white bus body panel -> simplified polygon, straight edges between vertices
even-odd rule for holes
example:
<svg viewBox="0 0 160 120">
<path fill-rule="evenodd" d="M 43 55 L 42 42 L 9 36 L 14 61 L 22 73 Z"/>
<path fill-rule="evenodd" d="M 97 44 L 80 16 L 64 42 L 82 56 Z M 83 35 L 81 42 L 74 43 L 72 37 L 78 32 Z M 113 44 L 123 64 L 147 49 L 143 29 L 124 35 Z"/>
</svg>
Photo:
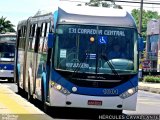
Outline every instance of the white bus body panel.
<svg viewBox="0 0 160 120">
<path fill-rule="evenodd" d="M 119 96 L 113 97 L 103 97 L 93 96 L 81 95 L 75 94 L 71 94 L 67 96 L 61 93 L 53 88 L 51 88 L 50 91 L 50 105 L 56 107 L 69 107 L 82 108 L 86 108 L 103 109 L 107 109 L 124 110 L 134 110 L 136 109 L 137 93 L 125 99 L 121 99 Z M 100 106 L 92 105 L 88 105 L 88 100 L 95 100 L 102 101 L 102 105 Z M 68 101 L 72 103 L 71 105 L 67 105 L 66 102 L 67 101 Z M 117 105 L 121 105 L 123 106 L 122 108 L 118 108 Z"/>
<path fill-rule="evenodd" d="M 14 76 L 14 71 L 12 70 L 0 70 L 0 77 L 3 78 L 3 77 L 6 78 L 13 78 Z"/>
<path fill-rule="evenodd" d="M 65 107 L 66 105 L 66 98 L 67 96 L 61 93 L 53 88 L 50 88 L 50 104 L 51 106 L 55 106 L 59 107 L 57 106 L 61 107 Z"/>
<path fill-rule="evenodd" d="M 135 94 L 123 100 L 123 109 L 126 110 L 136 110 L 137 98 L 138 92 L 135 93 Z"/>
<path fill-rule="evenodd" d="M 123 109 L 121 108 L 117 108 L 117 105 L 122 105 L 123 101 L 121 98 L 117 97 L 104 97 L 94 96 L 80 95 L 72 94 L 68 96 L 67 97 L 67 101 L 71 101 L 73 103 L 67 107 L 75 107 L 90 108 L 105 109 Z M 93 100 L 102 101 L 102 105 L 100 106 L 99 104 L 98 106 L 92 105 L 88 105 L 88 100 Z"/>
</svg>

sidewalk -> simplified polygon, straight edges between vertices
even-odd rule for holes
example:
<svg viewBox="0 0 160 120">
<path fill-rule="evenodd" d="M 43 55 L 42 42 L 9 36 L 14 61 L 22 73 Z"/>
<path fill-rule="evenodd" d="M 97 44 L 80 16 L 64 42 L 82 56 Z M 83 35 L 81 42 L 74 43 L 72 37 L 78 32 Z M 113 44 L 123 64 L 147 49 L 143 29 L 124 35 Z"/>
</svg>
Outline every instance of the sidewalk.
<svg viewBox="0 0 160 120">
<path fill-rule="evenodd" d="M 52 118 L 36 107 L 25 99 L 21 97 L 21 96 L 17 94 L 13 91 L 12 91 L 8 85 L 4 84 L 0 84 L 0 120 L 53 120 L 53 118 Z M 15 87 L 13 86 L 12 86 L 10 87 Z"/>
<path fill-rule="evenodd" d="M 154 93 L 160 94 L 160 83 L 151 83 L 143 82 L 139 82 L 139 88 L 138 86 L 139 90 L 141 90 L 148 91 Z"/>
</svg>

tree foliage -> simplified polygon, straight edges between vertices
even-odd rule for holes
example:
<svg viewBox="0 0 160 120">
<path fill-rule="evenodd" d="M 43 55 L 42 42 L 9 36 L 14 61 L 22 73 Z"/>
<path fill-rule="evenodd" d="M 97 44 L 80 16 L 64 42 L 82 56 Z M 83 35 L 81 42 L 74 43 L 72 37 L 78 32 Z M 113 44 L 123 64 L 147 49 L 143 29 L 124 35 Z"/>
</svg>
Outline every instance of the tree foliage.
<svg viewBox="0 0 160 120">
<path fill-rule="evenodd" d="M 114 1 L 112 0 L 108 1 L 100 0 L 90 0 L 90 2 L 86 3 L 86 5 L 91 6 L 101 7 L 105 7 L 110 8 L 111 7 L 121 9 L 123 8 L 119 5 L 116 5 Z"/>
<path fill-rule="evenodd" d="M 147 24 L 148 21 L 152 19 L 158 19 L 160 18 L 160 14 L 159 16 L 158 13 L 159 12 L 148 10 L 149 11 L 143 10 L 142 21 L 142 35 L 145 39 L 146 38 Z M 89 0 L 91 1 L 85 4 L 89 6 L 105 7 L 111 7 L 120 9 L 124 9 L 119 5 L 116 5 L 114 1 L 115 0 L 111 0 L 108 2 L 109 1 L 99 0 Z M 131 14 L 132 14 L 136 22 L 137 27 L 139 28 L 139 22 L 140 10 L 136 9 L 133 9 Z"/>
<path fill-rule="evenodd" d="M 142 35 L 145 39 L 146 38 L 147 24 L 148 21 L 152 19 L 156 19 L 160 18 L 160 15 L 158 15 L 158 12 L 154 11 L 147 10 L 149 11 L 147 11 L 143 10 L 142 17 Z M 140 14 L 140 10 L 136 9 L 133 9 L 131 13 L 134 18 L 136 22 L 137 27 L 139 28 L 139 20 L 140 22 L 139 18 Z"/>
<path fill-rule="evenodd" d="M 14 27 L 13 29 L 14 25 L 10 22 L 12 21 L 6 20 L 6 18 L 2 16 L 0 19 L 0 33 L 11 32 L 15 32 Z"/>
</svg>

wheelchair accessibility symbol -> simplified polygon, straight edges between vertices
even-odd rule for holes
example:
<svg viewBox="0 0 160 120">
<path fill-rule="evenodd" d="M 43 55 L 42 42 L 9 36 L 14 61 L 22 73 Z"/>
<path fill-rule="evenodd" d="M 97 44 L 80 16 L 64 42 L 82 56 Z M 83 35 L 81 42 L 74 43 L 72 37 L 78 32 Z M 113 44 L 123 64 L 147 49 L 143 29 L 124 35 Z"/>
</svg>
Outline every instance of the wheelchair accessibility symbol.
<svg viewBox="0 0 160 120">
<path fill-rule="evenodd" d="M 107 36 L 98 36 L 99 45 L 100 44 L 107 44 Z"/>
</svg>

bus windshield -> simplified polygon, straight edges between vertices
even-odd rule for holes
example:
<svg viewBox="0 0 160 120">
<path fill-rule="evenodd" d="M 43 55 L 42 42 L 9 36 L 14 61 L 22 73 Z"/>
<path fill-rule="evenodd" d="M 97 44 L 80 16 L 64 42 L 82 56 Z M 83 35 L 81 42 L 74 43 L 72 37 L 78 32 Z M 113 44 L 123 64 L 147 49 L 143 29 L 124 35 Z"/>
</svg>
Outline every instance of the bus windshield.
<svg viewBox="0 0 160 120">
<path fill-rule="evenodd" d="M 0 36 L 0 41 L 16 41 L 16 36 Z"/>
<path fill-rule="evenodd" d="M 7 60 L 12 61 L 9 59 L 5 59 L 8 58 L 14 58 L 15 46 L 14 44 L 2 43 L 0 43 L 0 61 L 9 61 Z"/>
<path fill-rule="evenodd" d="M 58 33 L 56 35 L 54 64 L 55 69 L 60 70 L 65 70 L 73 72 L 93 73 L 106 74 L 113 74 L 112 69 L 116 70 L 117 74 L 124 74 L 133 73 L 137 72 L 137 46 L 136 42 L 137 38 L 137 32 L 135 29 L 131 28 L 122 28 L 105 26 L 73 25 L 59 25 L 56 32 Z M 112 68 L 107 64 L 109 63 L 114 67 Z"/>
<path fill-rule="evenodd" d="M 15 46 L 16 36 L 15 35 L 11 36 L 13 35 L 8 35 L 2 34 L 2 36 L 0 36 L 0 61 L 13 61 L 14 60 Z"/>
</svg>

